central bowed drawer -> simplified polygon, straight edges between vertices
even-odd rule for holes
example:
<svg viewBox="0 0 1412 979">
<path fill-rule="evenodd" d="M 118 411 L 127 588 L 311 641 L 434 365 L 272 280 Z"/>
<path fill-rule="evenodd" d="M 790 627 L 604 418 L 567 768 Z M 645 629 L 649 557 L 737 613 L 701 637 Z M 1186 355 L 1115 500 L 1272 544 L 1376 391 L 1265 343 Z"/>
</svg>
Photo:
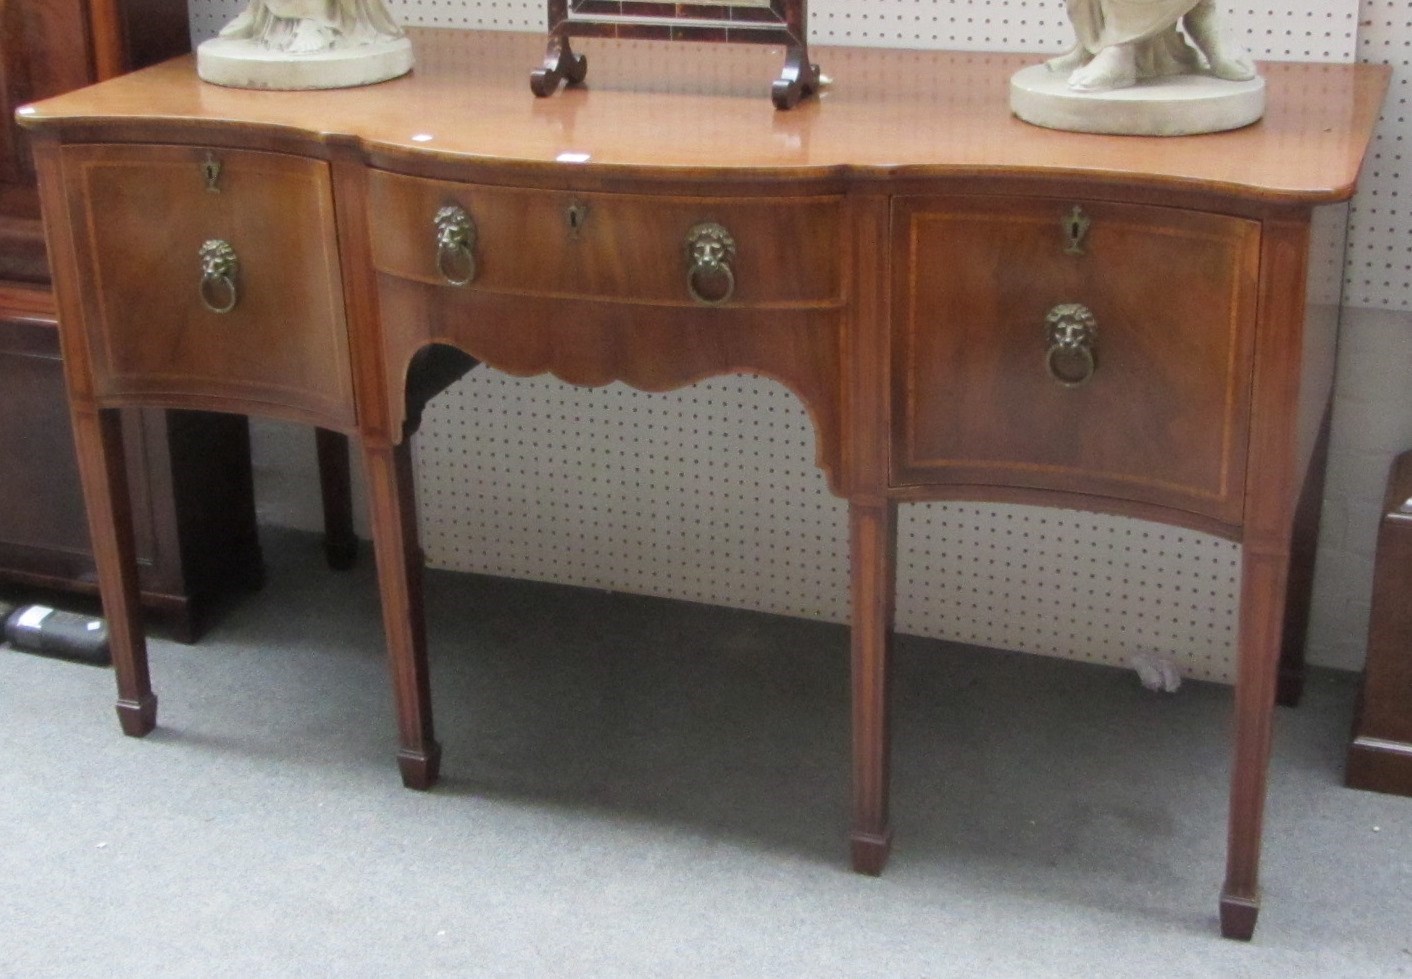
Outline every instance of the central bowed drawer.
<svg viewBox="0 0 1412 979">
<path fill-rule="evenodd" d="M 818 307 L 836 305 L 842 293 L 840 270 L 840 198 L 832 197 L 706 198 L 525 189 L 454 183 L 375 171 L 369 176 L 374 262 L 379 272 L 429 284 L 460 284 L 474 290 L 550 298 L 602 300 L 685 306 Z M 713 248 L 725 271 L 714 273 L 699 263 L 710 261 Z"/>
<path fill-rule="evenodd" d="M 1260 223 L 1232 216 L 1163 207 L 1097 201 L 957 196 L 899 198 L 894 204 L 893 446 L 892 481 L 895 486 L 969 485 L 1039 489 L 1139 501 L 1238 524 L 1242 514 L 1260 243 Z"/>
<path fill-rule="evenodd" d="M 62 149 L 76 253 L 83 280 L 94 284 L 85 294 L 96 393 L 102 399 L 259 413 L 347 428 L 354 420 L 350 362 L 329 170 L 323 161 L 278 153 L 159 145 L 74 145 Z"/>
</svg>

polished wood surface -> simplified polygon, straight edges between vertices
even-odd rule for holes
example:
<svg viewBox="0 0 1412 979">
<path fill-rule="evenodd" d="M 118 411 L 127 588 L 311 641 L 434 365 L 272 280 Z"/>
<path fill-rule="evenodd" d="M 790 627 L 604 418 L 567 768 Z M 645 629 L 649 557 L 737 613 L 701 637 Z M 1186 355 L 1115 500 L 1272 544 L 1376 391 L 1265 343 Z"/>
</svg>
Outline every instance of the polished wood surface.
<svg viewBox="0 0 1412 979">
<path fill-rule="evenodd" d="M 1346 784 L 1353 787 L 1412 796 L 1412 601 L 1408 601 L 1412 591 L 1412 450 L 1396 458 L 1389 471 L 1378 535 L 1368 642 L 1368 651 L 1354 731 L 1347 758 Z"/>
<path fill-rule="evenodd" d="M 340 257 L 345 267 L 358 273 L 343 276 L 362 457 L 368 480 L 369 509 L 399 740 L 396 758 L 404 786 L 421 790 L 432 788 L 439 776 L 441 749 L 435 737 L 432 719 L 422 587 L 423 557 L 419 543 L 409 435 L 412 430 L 394 411 L 406 405 L 413 389 L 426 399 L 431 393 L 420 388 L 423 382 L 389 370 L 378 294 L 380 277 L 373 272 L 374 215 L 368 206 L 367 171 L 352 147 L 339 147 L 332 168 Z M 437 377 L 448 382 L 459 374 L 452 370 Z"/>
<path fill-rule="evenodd" d="M 1260 236 L 1258 222 L 1205 213 L 1091 200 L 972 197 L 899 199 L 894 206 L 893 239 L 898 305 L 894 319 L 894 481 L 899 484 L 1004 483 L 1131 499 L 1200 512 L 1231 526 L 1240 523 Z M 1069 387 L 1049 375 L 1046 313 L 1062 304 L 1081 303 L 1097 320 L 1092 378 Z M 1077 246 L 1067 244 L 1064 219 L 1076 208 L 1088 223 Z"/>
<path fill-rule="evenodd" d="M 340 428 L 352 427 L 353 403 L 328 165 L 286 154 L 223 151 L 215 191 L 208 188 L 204 170 L 207 154 L 198 148 L 101 146 L 66 148 L 64 165 L 73 175 L 69 188 L 82 275 L 96 286 L 85 295 L 98 403 L 140 396 L 148 403 L 220 409 L 260 404 L 268 414 Z M 201 295 L 200 248 L 210 238 L 229 242 L 239 259 L 235 308 L 221 315 L 206 307 Z"/>
<path fill-rule="evenodd" d="M 65 325 L 65 354 L 95 532 L 103 528 L 104 601 L 127 603 L 131 542 L 107 409 L 132 401 L 287 415 L 295 401 L 264 394 L 303 369 L 325 382 L 348 375 L 352 400 L 327 402 L 364 453 L 404 783 L 426 789 L 437 777 L 409 440 L 430 394 L 476 364 L 592 385 L 618 381 L 657 391 L 723 372 L 758 372 L 785 382 L 808 408 L 831 489 L 850 501 L 854 808 L 850 838 L 855 869 L 880 873 L 890 851 L 888 695 L 899 501 L 963 497 L 1077 506 L 1215 530 L 1245 545 L 1228 860 L 1221 905 L 1223 933 L 1248 938 L 1259 910 L 1258 866 L 1274 698 L 1298 502 L 1311 484 L 1332 375 L 1332 320 L 1311 296 L 1310 249 L 1338 229 L 1318 216 L 1350 195 L 1388 77 L 1374 66 L 1269 66 L 1270 112 L 1262 123 L 1231 134 L 1163 140 L 1084 136 L 1033 129 L 1008 116 L 1005 79 L 1026 57 L 837 49 L 827 53 L 836 82 L 818 101 L 781 114 L 750 94 L 761 51 L 619 41 L 595 83 L 540 102 L 522 88 L 522 57 L 537 38 L 422 30 L 413 76 L 354 92 L 250 93 L 201 85 L 183 60 L 36 106 L 22 118 L 33 127 Z M 102 276 L 114 262 L 127 279 L 181 277 L 160 248 L 121 255 L 101 216 L 142 199 L 153 241 L 204 230 L 198 163 L 255 154 L 285 158 L 291 171 L 328 173 L 317 194 L 276 189 L 267 224 L 241 250 L 251 258 L 337 254 L 297 267 L 308 294 L 337 297 L 284 317 L 251 301 L 249 333 L 272 345 L 279 330 L 294 332 L 295 365 L 215 339 L 193 325 L 191 302 L 133 284 L 120 302 L 150 325 L 126 327 Z M 1072 390 L 1044 375 L 1046 308 L 1084 302 L 1099 315 L 1098 374 Z M 736 294 L 693 297 L 687 283 L 701 261 L 684 241 L 701 222 L 729 228 Z M 156 717 L 139 634 L 119 628 L 120 704 L 128 731 L 140 734 Z M 476 225 L 474 244 L 437 244 L 436 213 L 454 204 Z M 1064 253 L 1063 218 L 1079 205 L 1093 221 L 1085 255 Z M 161 177 L 171 202 L 140 179 L 94 177 L 109 160 Z M 652 90 L 656 59 L 689 64 L 666 92 Z M 346 330 L 346 360 L 315 364 L 329 331 Z M 476 274 L 445 275 L 446 249 Z M 307 196 L 324 200 L 313 217 L 293 206 Z"/>
<path fill-rule="evenodd" d="M 840 234 L 839 198 L 689 198 L 513 189 L 419 179 L 379 172 L 370 176 L 370 209 L 384 216 L 373 244 L 377 270 L 437 286 L 447 282 L 437 270 L 434 215 L 441 206 L 460 205 L 474 218 L 477 230 L 475 291 L 575 299 L 611 299 L 685 307 L 694 305 L 681 266 L 687 231 L 699 223 L 714 221 L 731 232 L 737 247 L 734 305 L 787 309 L 838 307 L 842 301 L 836 241 Z M 570 222 L 570 208 L 579 216 Z"/>
<path fill-rule="evenodd" d="M 881 393 L 887 390 L 887 345 L 879 341 L 890 310 L 891 269 L 894 259 L 889 246 L 890 198 L 869 188 L 848 194 L 848 224 L 854 233 L 845 236 L 845 257 L 855 296 L 844 322 L 840 403 L 848 406 L 845 435 L 849 458 L 843 472 L 844 492 L 849 499 L 850 581 L 852 611 L 850 656 L 853 801 L 850 840 L 852 866 L 857 872 L 880 875 L 891 852 L 892 832 L 889 813 L 890 749 L 891 730 L 889 705 L 896 580 L 897 502 L 888 495 L 889 405 Z"/>
<path fill-rule="evenodd" d="M 407 382 L 415 355 L 428 341 L 454 345 L 488 366 L 522 377 L 548 373 L 573 384 L 599 386 L 619 380 L 646 391 L 670 390 L 713 375 L 751 371 L 780 381 L 800 396 L 815 425 L 818 463 L 836 487 L 841 476 L 840 406 L 836 396 L 839 373 L 838 314 L 825 311 L 683 309 L 667 315 L 662 308 L 638 304 L 621 305 L 498 295 L 490 292 L 427 286 L 386 276 L 379 282 L 388 385 L 395 391 Z M 390 403 L 395 425 L 402 424 L 400 398 Z M 500 326 L 511 319 L 522 325 L 512 332 Z"/>
<path fill-rule="evenodd" d="M 459 176 L 500 174 L 518 183 L 613 186 L 616 177 L 640 186 L 675 180 L 766 180 L 808 193 L 798 180 L 897 179 L 912 176 L 1008 176 L 1219 194 L 1240 200 L 1303 203 L 1344 199 L 1351 193 L 1389 74 L 1385 66 L 1267 64 L 1268 112 L 1260 124 L 1230 133 L 1162 140 L 1085 135 L 1038 129 L 1009 116 L 1006 85 L 1009 75 L 1038 56 L 830 48 L 828 59 L 834 83 L 823 97 L 781 114 L 755 96 L 751 74 L 770 73 L 765 49 L 600 41 L 625 49 L 600 58 L 601 81 L 544 101 L 525 96 L 523 65 L 541 41 L 525 35 L 410 29 L 418 61 L 411 76 L 358 90 L 289 93 L 248 91 L 204 85 L 189 62 L 178 60 L 36 106 L 28 126 L 62 125 L 71 138 L 141 139 L 201 131 L 229 142 L 296 137 L 301 146 L 353 136 L 377 164 L 396 158 L 418 173 L 451 165 Z M 682 75 L 671 85 L 655 91 L 649 74 L 653 60 L 678 56 Z"/>
</svg>

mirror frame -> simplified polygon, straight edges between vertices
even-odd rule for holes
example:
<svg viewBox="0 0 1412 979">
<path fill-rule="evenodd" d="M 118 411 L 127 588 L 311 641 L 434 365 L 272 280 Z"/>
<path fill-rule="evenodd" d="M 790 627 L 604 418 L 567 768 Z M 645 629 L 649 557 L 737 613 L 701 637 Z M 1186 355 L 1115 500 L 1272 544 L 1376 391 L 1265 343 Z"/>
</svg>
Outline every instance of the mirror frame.
<svg viewBox="0 0 1412 979">
<path fill-rule="evenodd" d="M 570 37 L 605 37 L 628 39 L 771 44 L 786 47 L 785 67 L 770 91 L 777 109 L 790 109 L 803 97 L 818 90 L 820 68 L 809 61 L 807 47 L 807 0 L 767 0 L 763 3 L 703 2 L 667 3 L 656 0 L 547 0 L 549 41 L 543 66 L 532 72 L 531 87 L 537 96 L 545 97 L 557 91 L 561 80 L 572 86 L 583 82 L 587 71 L 587 59 L 571 52 Z"/>
</svg>

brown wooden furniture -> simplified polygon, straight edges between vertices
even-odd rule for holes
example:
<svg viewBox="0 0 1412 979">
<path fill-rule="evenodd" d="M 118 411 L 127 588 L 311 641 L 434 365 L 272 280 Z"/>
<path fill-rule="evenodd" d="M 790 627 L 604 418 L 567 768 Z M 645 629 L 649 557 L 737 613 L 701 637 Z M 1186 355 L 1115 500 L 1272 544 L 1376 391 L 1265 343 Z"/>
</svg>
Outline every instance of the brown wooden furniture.
<svg viewBox="0 0 1412 979">
<path fill-rule="evenodd" d="M 139 736 L 154 726 L 156 705 L 135 620 L 131 522 L 115 407 L 132 403 L 250 412 L 311 422 L 357 436 L 366 462 L 405 784 L 426 788 L 436 777 L 408 440 L 427 397 L 477 361 L 521 376 L 549 372 L 570 383 L 664 390 L 723 372 L 756 371 L 784 382 L 808 406 L 830 488 L 850 501 L 853 598 L 853 866 L 877 874 L 888 855 L 888 684 L 898 502 L 958 498 L 1057 504 L 1139 516 L 1224 535 L 1244 544 L 1228 868 L 1220 903 L 1223 933 L 1248 938 L 1258 913 L 1257 869 L 1279 651 L 1297 503 L 1315 462 L 1332 379 L 1339 273 L 1335 241 L 1388 79 L 1384 67 L 1270 65 L 1267 119 L 1238 133 L 1165 140 L 1086 136 L 1030 128 L 1007 114 L 1006 79 L 1028 59 L 1013 56 L 835 49 L 827 55 L 838 79 L 826 100 L 776 114 L 741 85 L 770 55 L 759 48 L 634 44 L 599 81 L 543 102 L 524 93 L 521 67 L 538 39 L 418 30 L 415 75 L 364 90 L 285 94 L 205 87 L 183 59 L 30 110 L 62 307 L 66 364 L 115 655 L 123 730 Z M 229 243 L 240 265 L 202 267 L 197 252 L 211 238 Z M 680 69 L 671 98 L 649 90 L 659 58 Z"/>
<path fill-rule="evenodd" d="M 1389 474 L 1378 536 L 1366 661 L 1352 739 L 1348 752 L 1345 782 L 1351 787 L 1412 796 L 1412 452 L 1403 453 L 1394 461 Z"/>
<path fill-rule="evenodd" d="M 12 116 L 18 106 L 178 54 L 189 47 L 185 0 L 3 0 L 0 4 L 0 104 L 6 124 L 0 131 L 0 460 L 0 579 L 17 586 L 96 592 L 97 586 L 73 443 L 29 143 Z M 135 505 L 135 533 L 143 603 L 161 614 L 179 639 L 195 638 L 199 600 L 224 587 L 257 583 L 262 573 L 251 493 L 248 430 L 243 417 L 132 408 L 124 412 L 128 467 Z"/>
</svg>

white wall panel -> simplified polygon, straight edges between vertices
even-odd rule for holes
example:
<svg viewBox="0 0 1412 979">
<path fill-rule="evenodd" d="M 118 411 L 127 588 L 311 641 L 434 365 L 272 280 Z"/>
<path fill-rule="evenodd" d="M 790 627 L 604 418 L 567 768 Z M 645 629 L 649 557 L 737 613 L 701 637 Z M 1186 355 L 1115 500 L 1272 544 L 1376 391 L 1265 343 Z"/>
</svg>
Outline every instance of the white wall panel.
<svg viewBox="0 0 1412 979">
<path fill-rule="evenodd" d="M 1412 249 L 1408 245 L 1412 226 L 1412 105 L 1412 6 L 1405 0 L 1363 0 L 1358 55 L 1360 60 L 1393 65 L 1394 76 L 1351 216 L 1346 300 L 1350 305 L 1412 310 Z"/>
<path fill-rule="evenodd" d="M 1062 0 L 810 0 L 810 40 L 824 44 L 997 51 L 1058 50 L 1073 42 Z M 1358 9 L 1356 0 L 1272 0 L 1266 3 L 1223 3 L 1231 33 L 1240 37 L 1258 57 L 1279 60 L 1352 60 L 1355 51 Z M 452 27 L 539 32 L 547 24 L 543 0 L 385 0 L 390 11 L 405 26 Z M 194 38 L 207 38 L 245 6 L 245 0 L 190 0 Z M 1401 0 L 1367 0 L 1387 7 L 1390 15 Z"/>
<path fill-rule="evenodd" d="M 647 394 L 619 385 L 590 390 L 570 388 L 551 378 L 518 379 L 477 369 L 427 411 L 417 449 L 423 544 L 432 566 L 569 583 L 841 621 L 848 619 L 847 505 L 829 494 L 814 461 L 813 428 L 801 403 L 781 385 L 755 377 L 715 378 L 673 394 Z M 1136 653 L 1168 653 L 1189 676 L 1229 680 L 1240 548 L 1217 538 L 1126 519 L 1033 507 L 932 503 L 902 506 L 899 534 L 898 628 L 903 632 L 1123 665 Z"/>
</svg>

